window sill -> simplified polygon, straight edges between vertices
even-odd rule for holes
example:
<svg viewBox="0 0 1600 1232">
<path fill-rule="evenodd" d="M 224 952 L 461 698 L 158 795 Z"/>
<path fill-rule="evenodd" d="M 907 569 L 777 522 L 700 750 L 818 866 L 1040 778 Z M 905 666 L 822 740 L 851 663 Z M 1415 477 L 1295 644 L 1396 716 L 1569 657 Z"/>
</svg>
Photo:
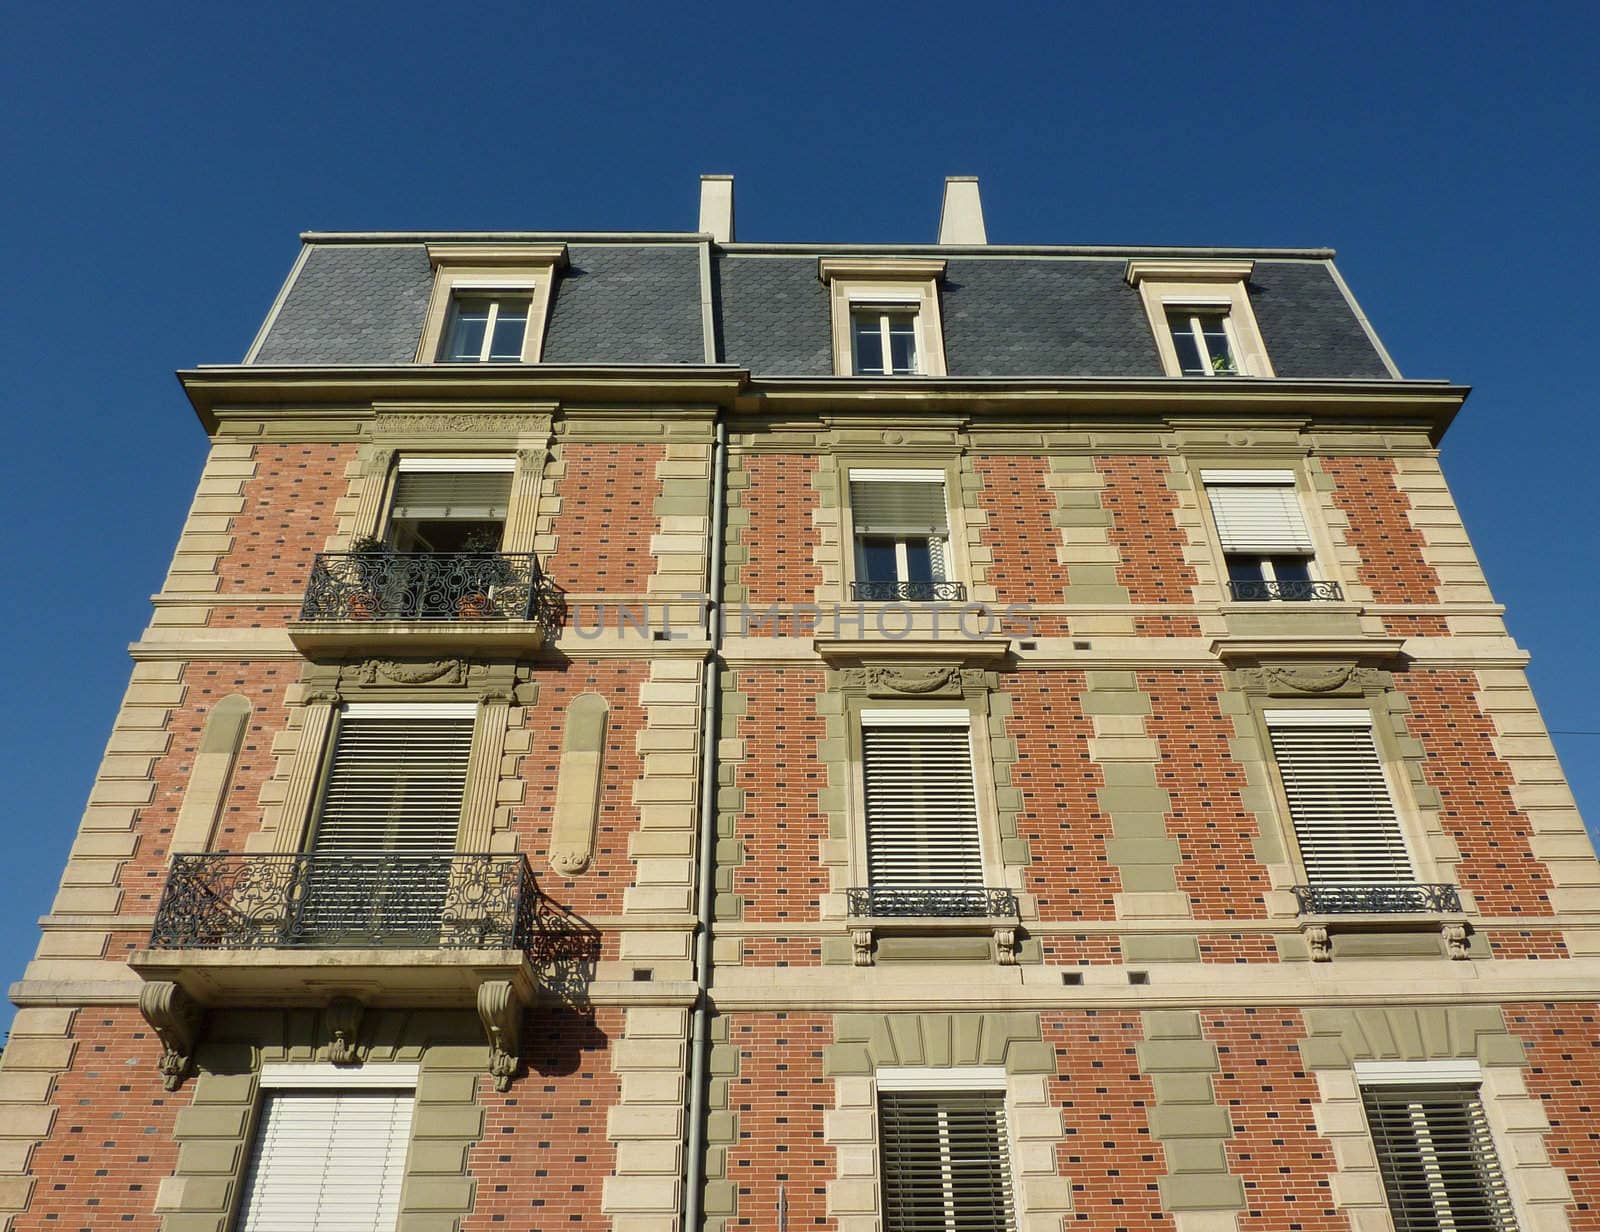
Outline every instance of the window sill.
<svg viewBox="0 0 1600 1232">
<path fill-rule="evenodd" d="M 874 966 L 876 943 L 881 937 L 908 937 L 951 938 L 985 936 L 993 938 L 993 960 L 1001 966 L 1015 966 L 1018 961 L 1018 931 L 1020 927 L 1020 905 L 1015 892 L 985 888 L 979 891 L 988 901 L 982 905 L 996 914 L 954 914 L 949 903 L 931 902 L 923 908 L 928 914 L 909 914 L 903 910 L 893 915 L 847 914 L 845 921 L 852 939 L 854 966 Z M 958 910 L 966 905 L 958 902 L 953 905 Z"/>
<path fill-rule="evenodd" d="M 449 652 L 468 655 L 481 651 L 485 653 L 535 653 L 548 641 L 549 630 L 546 622 L 535 620 L 465 620 L 406 620 L 292 621 L 286 626 L 292 644 L 308 658 L 376 650 L 394 654 L 429 654 Z"/>
</svg>

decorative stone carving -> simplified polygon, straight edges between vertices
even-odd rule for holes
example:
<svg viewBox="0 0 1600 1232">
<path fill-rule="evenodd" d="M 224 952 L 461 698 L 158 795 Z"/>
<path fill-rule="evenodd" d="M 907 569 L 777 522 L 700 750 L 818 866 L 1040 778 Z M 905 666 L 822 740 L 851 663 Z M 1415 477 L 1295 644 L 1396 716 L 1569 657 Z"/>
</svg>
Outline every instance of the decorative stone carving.
<svg viewBox="0 0 1600 1232">
<path fill-rule="evenodd" d="M 869 928 L 851 929 L 852 955 L 853 966 L 864 967 L 873 966 L 873 950 L 874 938 L 873 931 Z"/>
<path fill-rule="evenodd" d="M 1327 962 L 1332 960 L 1333 955 L 1330 934 L 1324 925 L 1309 925 L 1302 931 L 1307 943 L 1311 960 L 1315 962 Z"/>
<path fill-rule="evenodd" d="M 458 685 L 465 683 L 469 673 L 469 664 L 465 659 L 456 658 L 422 662 L 370 659 L 360 665 L 360 677 L 363 684 L 376 685 L 383 681 L 405 685 L 431 684 Z"/>
<path fill-rule="evenodd" d="M 408 437 L 470 433 L 476 436 L 526 437 L 548 435 L 552 423 L 548 415 L 514 415 L 490 413 L 443 413 L 427 414 L 379 413 L 372 418 L 370 432 L 373 437 Z"/>
<path fill-rule="evenodd" d="M 993 931 L 997 964 L 1004 966 L 1016 966 L 1019 962 L 1019 945 L 1016 930 L 1012 928 L 998 928 Z"/>
<path fill-rule="evenodd" d="M 1464 922 L 1449 922 L 1443 925 L 1442 932 L 1448 958 L 1452 960 L 1468 960 L 1470 956 L 1468 941 L 1468 928 Z"/>
<path fill-rule="evenodd" d="M 314 705 L 324 705 L 337 706 L 342 704 L 343 699 L 341 694 L 336 689 L 326 688 L 312 688 L 303 693 L 302 704 L 307 706 Z"/>
<path fill-rule="evenodd" d="M 1309 665 L 1294 667 L 1282 665 L 1272 665 L 1240 669 L 1239 676 L 1242 683 L 1248 689 L 1280 695 L 1357 695 L 1383 685 L 1383 674 L 1375 669 L 1360 667 L 1352 663 L 1331 665 Z"/>
<path fill-rule="evenodd" d="M 358 1065 L 362 1059 L 358 1039 L 365 1006 L 360 1000 L 350 997 L 339 997 L 330 1002 L 324 1014 L 324 1025 L 329 1039 L 327 1056 L 330 1062 L 336 1065 Z"/>
<path fill-rule="evenodd" d="M 158 981 L 144 984 L 140 989 L 139 1008 L 142 1015 L 156 1033 L 163 1049 L 158 1065 L 165 1090 L 176 1091 L 191 1070 L 193 1055 L 199 1036 L 204 1014 L 204 1008 L 187 995 L 174 981 Z"/>
<path fill-rule="evenodd" d="M 847 690 L 877 696 L 961 696 L 967 689 L 981 689 L 985 687 L 985 673 L 977 669 L 964 669 L 954 664 L 930 664 L 925 666 L 868 666 L 843 669 L 840 674 L 841 685 Z"/>
<path fill-rule="evenodd" d="M 592 860 L 598 823 L 609 708 L 603 695 L 588 693 L 573 699 L 567 710 L 557 787 L 555 816 L 551 830 L 549 860 L 554 871 L 569 877 L 584 873 Z"/>
<path fill-rule="evenodd" d="M 524 1005 L 510 981 L 486 981 L 478 989 L 477 1008 L 488 1039 L 490 1055 L 488 1071 L 495 1080 L 496 1091 L 508 1091 L 520 1063 L 520 1035 Z"/>
</svg>

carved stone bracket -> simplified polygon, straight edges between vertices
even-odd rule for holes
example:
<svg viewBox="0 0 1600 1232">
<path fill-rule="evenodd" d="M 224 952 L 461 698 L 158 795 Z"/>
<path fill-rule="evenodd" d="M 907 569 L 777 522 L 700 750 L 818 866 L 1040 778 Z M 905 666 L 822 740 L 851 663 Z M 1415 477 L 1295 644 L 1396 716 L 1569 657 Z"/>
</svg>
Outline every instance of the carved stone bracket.
<svg viewBox="0 0 1600 1232">
<path fill-rule="evenodd" d="M 1378 669 L 1362 667 L 1352 663 L 1336 664 L 1310 664 L 1299 666 L 1276 664 L 1238 669 L 1240 684 L 1248 690 L 1275 696 L 1356 696 L 1386 687 L 1389 675 Z"/>
<path fill-rule="evenodd" d="M 359 1065 L 363 1058 L 358 1039 L 365 1006 L 360 1000 L 350 997 L 339 997 L 330 1002 L 324 1014 L 324 1025 L 329 1038 L 328 1047 L 328 1060 L 335 1065 Z"/>
<path fill-rule="evenodd" d="M 490 1052 L 488 1071 L 495 1081 L 496 1091 L 508 1091 L 520 1064 L 520 1033 L 525 1004 L 510 981 L 487 981 L 479 987 L 477 1001 L 478 1012 L 486 1033 Z"/>
<path fill-rule="evenodd" d="M 191 1070 L 194 1051 L 198 1041 L 205 1008 L 192 999 L 173 981 L 155 981 L 143 985 L 140 990 L 139 1008 L 142 1015 L 156 1033 L 164 1051 L 157 1064 L 166 1091 L 176 1091 Z"/>
<path fill-rule="evenodd" d="M 1469 932 L 1468 927 L 1464 922 L 1453 921 L 1443 924 L 1442 931 L 1447 957 L 1452 960 L 1468 960 L 1470 956 L 1468 938 Z"/>
<path fill-rule="evenodd" d="M 873 966 L 874 935 L 870 928 L 851 929 L 852 955 L 853 965 L 860 967 Z"/>
<path fill-rule="evenodd" d="M 994 939 L 997 964 L 1003 966 L 1016 966 L 1019 962 L 1019 946 L 1016 929 L 1008 927 L 994 929 Z"/>
<path fill-rule="evenodd" d="M 1311 960 L 1315 962 L 1330 962 L 1333 956 L 1331 939 L 1327 926 L 1316 924 L 1306 926 L 1302 931 L 1307 944 Z"/>
</svg>

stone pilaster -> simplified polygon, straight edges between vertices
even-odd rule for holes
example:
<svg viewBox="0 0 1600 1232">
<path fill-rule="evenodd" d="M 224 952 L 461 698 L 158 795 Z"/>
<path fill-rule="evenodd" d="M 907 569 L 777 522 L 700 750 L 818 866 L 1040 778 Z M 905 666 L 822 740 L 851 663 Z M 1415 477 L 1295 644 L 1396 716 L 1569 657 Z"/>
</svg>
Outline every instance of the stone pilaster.
<svg viewBox="0 0 1600 1232">
<path fill-rule="evenodd" d="M 1093 455 L 1051 455 L 1044 483 L 1055 493 L 1056 507 L 1051 520 L 1060 530 L 1062 539 L 1056 557 L 1066 567 L 1069 580 L 1062 597 L 1068 605 L 1125 606 L 1131 601 L 1127 589 L 1119 583 L 1117 575 L 1122 553 L 1108 537 L 1113 514 L 1103 508 L 1104 478 L 1096 468 Z M 1074 614 L 1074 633 L 1131 636 L 1135 633 L 1132 613 L 1101 612 Z"/>
<path fill-rule="evenodd" d="M 1211 1078 L 1220 1068 L 1217 1045 L 1203 1037 L 1199 1014 L 1192 1011 L 1146 1011 L 1142 1016 L 1144 1039 L 1137 1047 L 1141 1071 L 1151 1076 L 1156 1099 L 1148 1114 L 1152 1137 L 1163 1145 L 1168 1171 L 1159 1181 L 1163 1206 L 1174 1213 L 1180 1228 L 1205 1229 L 1210 1232 L 1236 1225 L 1235 1212 L 1245 1206 L 1242 1180 L 1230 1174 L 1224 1146 L 1233 1133 L 1228 1111 L 1216 1101 Z"/>
<path fill-rule="evenodd" d="M 16 1216 L 28 1210 L 37 1178 L 29 1174 L 33 1150 L 49 1136 L 58 1110 L 54 1100 L 56 1076 L 70 1068 L 77 1045 L 71 1034 L 76 1011 L 64 1008 L 25 1008 L 17 1011 L 0 1064 L 0 1232 L 10 1232 Z"/>
<path fill-rule="evenodd" d="M 612 1049 L 612 1067 L 621 1079 L 621 1098 L 608 1114 L 607 1135 L 616 1148 L 615 1172 L 605 1180 L 601 1210 L 611 1218 L 614 1232 L 675 1232 L 681 1226 L 683 1129 L 688 1013 L 683 1008 L 635 1007 L 627 1009 L 624 1037 Z"/>
</svg>

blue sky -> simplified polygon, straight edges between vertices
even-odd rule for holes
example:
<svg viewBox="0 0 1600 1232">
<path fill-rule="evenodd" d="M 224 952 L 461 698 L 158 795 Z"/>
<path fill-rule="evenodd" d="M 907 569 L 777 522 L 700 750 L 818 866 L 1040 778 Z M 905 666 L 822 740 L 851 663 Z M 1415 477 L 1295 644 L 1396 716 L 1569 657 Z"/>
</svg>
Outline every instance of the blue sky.
<svg viewBox="0 0 1600 1232">
<path fill-rule="evenodd" d="M 203 456 L 204 438 L 171 374 L 175 368 L 241 358 L 308 229 L 693 229 L 699 172 L 735 172 L 741 239 L 931 241 L 945 174 L 979 174 L 993 242 L 1336 246 L 1343 272 L 1404 372 L 1476 387 L 1444 449 L 1446 471 L 1516 638 L 1534 654 L 1533 683 L 1553 729 L 1564 761 L 1591 819 L 1600 819 L 1600 653 L 1590 635 L 1596 585 L 1595 217 L 1600 39 L 1593 5 L 1121 4 L 512 5 L 483 0 L 473 5 L 25 5 L 11 11 L 0 55 L 0 162 L 10 186 L 0 196 L 9 295 L 0 299 L 0 354 L 10 447 L 0 455 L 11 704 L 0 717 L 11 803 L 2 820 L 18 879 L 0 900 L 0 977 L 14 979 L 32 952 L 129 671 L 125 648 L 146 623 Z"/>
</svg>

